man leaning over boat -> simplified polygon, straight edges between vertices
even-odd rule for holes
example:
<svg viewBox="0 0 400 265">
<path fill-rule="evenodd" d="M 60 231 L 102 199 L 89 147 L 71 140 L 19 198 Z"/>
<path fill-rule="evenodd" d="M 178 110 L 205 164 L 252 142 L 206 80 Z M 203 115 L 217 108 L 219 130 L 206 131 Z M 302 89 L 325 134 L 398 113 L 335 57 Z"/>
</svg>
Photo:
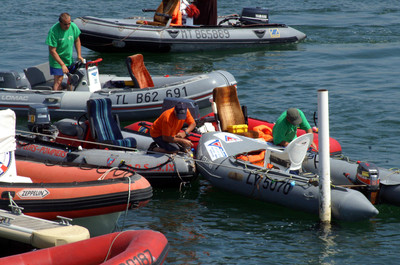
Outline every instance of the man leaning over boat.
<svg viewBox="0 0 400 265">
<path fill-rule="evenodd" d="M 150 129 L 150 134 L 154 141 L 158 146 L 153 149 L 152 151 L 167 153 L 176 153 L 180 150 L 173 144 L 182 145 L 186 150 L 187 150 L 194 145 L 191 141 L 184 138 L 196 127 L 196 123 L 187 107 L 183 102 L 178 102 L 175 107 L 164 111 L 160 116 L 153 124 Z M 188 126 L 184 132 L 180 131 L 185 122 Z"/>
<path fill-rule="evenodd" d="M 273 141 L 275 145 L 285 146 L 286 147 L 291 141 L 297 137 L 297 127 L 306 131 L 306 133 L 313 133 L 312 129 L 303 112 L 296 108 L 289 108 L 280 115 L 275 124 L 273 128 Z M 316 150 L 318 150 L 314 142 L 310 145 Z"/>
<path fill-rule="evenodd" d="M 73 45 L 75 47 L 77 54 L 79 60 L 83 62 L 84 60 L 81 55 L 81 44 L 79 36 L 81 32 L 75 23 L 71 22 L 71 16 L 67 13 L 62 13 L 59 17 L 59 21 L 50 28 L 46 41 L 46 43 L 49 47 L 49 54 L 50 74 L 54 76 L 54 83 L 53 90 L 61 90 L 61 85 L 65 74 L 68 74 L 73 64 Z M 68 90 L 72 90 L 72 86 L 68 84 Z"/>
</svg>

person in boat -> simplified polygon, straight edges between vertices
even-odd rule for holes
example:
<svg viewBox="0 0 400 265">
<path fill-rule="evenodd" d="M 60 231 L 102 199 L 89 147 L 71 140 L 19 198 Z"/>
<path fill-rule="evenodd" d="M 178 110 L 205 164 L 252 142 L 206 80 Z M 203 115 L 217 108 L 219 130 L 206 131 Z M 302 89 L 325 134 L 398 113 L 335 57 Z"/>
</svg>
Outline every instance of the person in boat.
<svg viewBox="0 0 400 265">
<path fill-rule="evenodd" d="M 309 123 L 306 118 L 305 114 L 300 110 L 296 108 L 290 108 L 285 111 L 280 115 L 275 124 L 272 131 L 273 137 L 273 142 L 275 145 L 286 146 L 294 139 L 297 137 L 297 127 L 306 131 L 306 133 L 313 133 L 312 129 Z M 315 145 L 316 144 L 312 143 L 312 147 L 317 150 Z"/>
<path fill-rule="evenodd" d="M 194 2 L 199 11 L 199 16 L 194 18 L 194 24 L 197 25 L 205 25 L 216 26 L 217 24 L 217 0 L 197 0 Z"/>
<path fill-rule="evenodd" d="M 184 25 L 188 25 L 193 26 L 193 20 L 199 16 L 200 12 L 197 7 L 193 4 L 190 4 L 188 1 L 184 0 L 180 0 L 180 11 L 182 15 L 182 24 Z"/>
<path fill-rule="evenodd" d="M 195 121 L 184 103 L 179 102 L 174 107 L 164 111 L 160 116 L 153 124 L 150 129 L 150 134 L 154 141 L 159 147 L 154 148 L 153 151 L 167 153 L 175 153 L 180 150 L 172 144 L 177 144 L 183 146 L 187 150 L 194 145 L 191 141 L 184 138 L 195 128 L 196 124 Z M 188 126 L 184 131 L 180 131 L 185 122 Z"/>
<path fill-rule="evenodd" d="M 75 47 L 77 54 L 79 60 L 83 62 L 84 60 L 81 55 L 81 44 L 79 36 L 81 32 L 77 25 L 71 21 L 71 16 L 67 13 L 62 13 L 59 17 L 59 21 L 51 27 L 49 31 L 47 36 L 46 43 L 49 47 L 49 54 L 50 74 L 54 76 L 54 83 L 53 90 L 61 90 L 61 86 L 64 75 L 68 73 L 71 69 L 70 68 L 73 64 L 73 45 Z M 72 86 L 67 89 L 71 90 Z"/>
</svg>

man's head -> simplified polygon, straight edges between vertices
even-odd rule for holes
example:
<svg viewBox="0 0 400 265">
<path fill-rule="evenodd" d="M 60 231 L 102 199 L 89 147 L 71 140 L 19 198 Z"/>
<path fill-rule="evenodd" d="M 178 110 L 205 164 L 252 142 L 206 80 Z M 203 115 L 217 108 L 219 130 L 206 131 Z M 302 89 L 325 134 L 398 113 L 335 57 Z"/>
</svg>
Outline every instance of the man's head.
<svg viewBox="0 0 400 265">
<path fill-rule="evenodd" d="M 71 24 L 71 18 L 69 14 L 67 13 L 62 13 L 61 15 L 60 13 L 59 19 L 60 25 L 63 31 L 64 30 L 68 30 Z"/>
<path fill-rule="evenodd" d="M 298 125 L 302 123 L 302 119 L 298 110 L 299 109 L 293 108 L 289 108 L 287 111 L 287 119 L 290 123 L 294 125 Z"/>
<path fill-rule="evenodd" d="M 177 118 L 177 119 L 181 120 L 185 120 L 186 119 L 187 109 L 186 105 L 182 102 L 178 102 L 175 106 L 175 114 Z"/>
</svg>

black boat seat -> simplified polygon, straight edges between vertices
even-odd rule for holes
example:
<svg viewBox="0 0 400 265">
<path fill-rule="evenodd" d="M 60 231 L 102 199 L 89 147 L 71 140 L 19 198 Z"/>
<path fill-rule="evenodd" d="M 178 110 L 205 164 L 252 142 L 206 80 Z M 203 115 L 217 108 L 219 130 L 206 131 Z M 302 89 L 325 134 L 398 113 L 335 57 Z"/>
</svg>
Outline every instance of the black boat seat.
<svg viewBox="0 0 400 265">
<path fill-rule="evenodd" d="M 119 124 L 112 115 L 111 108 L 112 104 L 110 98 L 101 98 L 99 99 L 92 99 L 87 101 L 87 110 L 92 137 L 97 141 L 103 143 L 111 144 L 115 146 L 120 146 L 124 147 L 135 148 L 137 144 L 136 139 L 131 137 L 123 138 Z"/>
<path fill-rule="evenodd" d="M 42 64 L 24 69 L 24 71 L 25 75 L 29 82 L 32 88 L 32 89 L 45 90 L 52 90 L 54 82 L 54 78 L 53 77 L 50 73 L 49 63 L 48 62 Z"/>
<path fill-rule="evenodd" d="M 139 88 L 154 87 L 154 83 L 151 76 L 148 71 L 144 64 L 143 58 L 143 54 L 134 54 L 136 55 L 129 56 L 127 57 L 126 62 L 129 74 L 134 84 L 133 88 Z"/>
</svg>

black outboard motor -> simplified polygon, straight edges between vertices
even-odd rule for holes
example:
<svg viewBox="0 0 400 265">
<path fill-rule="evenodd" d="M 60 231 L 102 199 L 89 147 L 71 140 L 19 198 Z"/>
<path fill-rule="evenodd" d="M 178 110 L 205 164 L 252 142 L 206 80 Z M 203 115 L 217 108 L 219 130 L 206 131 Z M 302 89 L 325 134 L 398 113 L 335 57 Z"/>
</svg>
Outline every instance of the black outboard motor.
<svg viewBox="0 0 400 265">
<path fill-rule="evenodd" d="M 379 190 L 380 179 L 379 178 L 379 172 L 378 168 L 374 164 L 366 162 L 360 162 L 358 166 L 357 171 L 356 180 L 357 184 L 366 185 L 366 189 L 370 191 L 375 191 Z"/>
<path fill-rule="evenodd" d="M 48 139 L 54 140 L 57 136 L 59 132 L 58 131 L 57 127 L 51 124 L 50 115 L 46 106 L 42 104 L 36 104 L 30 106 L 28 112 L 28 129 L 34 133 L 38 133 L 37 138 L 44 140 L 50 140 Z"/>
<path fill-rule="evenodd" d="M 264 8 L 257 7 L 255 8 L 244 8 L 242 9 L 242 13 L 239 19 L 244 25 L 259 24 L 268 24 L 269 22 L 269 14 L 268 9 Z"/>
</svg>

